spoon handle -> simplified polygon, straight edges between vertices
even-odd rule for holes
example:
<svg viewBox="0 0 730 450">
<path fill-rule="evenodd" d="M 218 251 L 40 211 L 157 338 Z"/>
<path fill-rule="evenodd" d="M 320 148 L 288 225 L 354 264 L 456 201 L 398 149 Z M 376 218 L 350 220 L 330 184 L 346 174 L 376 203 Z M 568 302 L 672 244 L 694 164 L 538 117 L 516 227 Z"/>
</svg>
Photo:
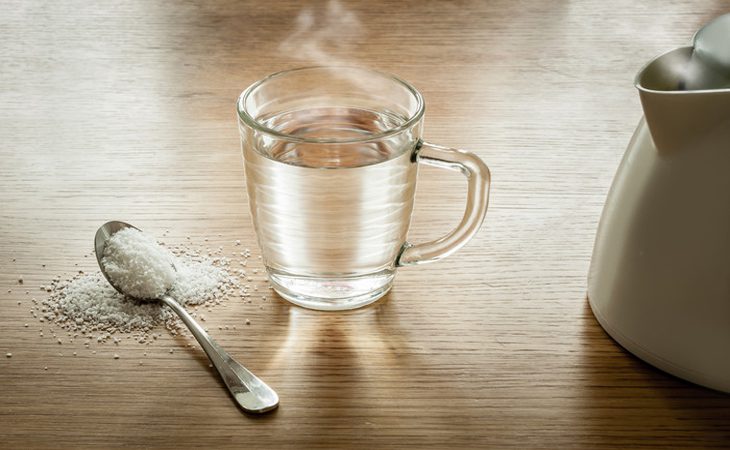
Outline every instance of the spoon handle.
<svg viewBox="0 0 730 450">
<path fill-rule="evenodd" d="M 168 295 L 164 295 L 160 300 L 174 311 L 182 320 L 202 347 L 217 370 L 235 400 L 248 413 L 263 413 L 274 409 L 278 406 L 279 398 L 275 391 L 235 360 L 209 336 L 206 332 L 187 312 L 176 300 Z"/>
</svg>

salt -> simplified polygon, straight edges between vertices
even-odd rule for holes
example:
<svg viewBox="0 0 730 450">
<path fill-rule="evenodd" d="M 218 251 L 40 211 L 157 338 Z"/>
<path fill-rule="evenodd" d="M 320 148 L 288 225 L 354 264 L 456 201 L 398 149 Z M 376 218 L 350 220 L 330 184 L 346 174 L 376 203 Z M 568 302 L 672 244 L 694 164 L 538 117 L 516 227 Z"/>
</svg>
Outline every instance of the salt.
<svg viewBox="0 0 730 450">
<path fill-rule="evenodd" d="M 59 276 L 53 277 L 51 283 L 42 287 L 52 293 L 45 299 L 37 300 L 33 298 L 30 313 L 41 322 L 45 321 L 75 337 L 80 334 L 84 335 L 86 349 L 94 340 L 100 344 L 111 342 L 119 345 L 118 333 L 124 333 L 135 344 L 153 345 L 162 334 L 154 332 L 155 327 L 164 326 L 173 336 L 185 328 L 174 313 L 160 303 L 136 300 L 118 293 L 98 271 L 91 273 L 85 272 L 63 279 Z M 121 287 L 122 282 L 136 283 L 139 289 L 157 289 L 161 286 L 182 305 L 199 311 L 201 321 L 205 321 L 202 307 L 211 312 L 211 306 L 223 304 L 230 296 L 242 292 L 244 288 L 237 264 L 233 266 L 236 261 L 223 256 L 205 257 L 203 250 L 196 250 L 184 245 L 168 245 L 164 247 L 135 229 L 137 241 L 146 240 L 141 247 L 134 243 L 132 252 L 152 251 L 147 245 L 152 245 L 155 252 L 162 252 L 165 257 L 149 259 L 144 255 L 137 256 L 117 254 L 117 261 L 137 266 L 156 267 L 172 270 L 173 278 L 164 280 L 164 276 L 142 272 L 141 278 L 154 278 L 155 281 L 134 279 L 131 275 L 127 281 L 110 277 Z M 131 249 L 122 243 L 122 251 Z M 61 341 L 54 332 L 54 341 Z M 125 231 L 120 229 L 113 237 Z M 102 262 L 107 272 L 109 267 Z M 68 343 L 73 346 L 73 338 Z M 172 269 L 172 263 L 177 270 Z"/>
<path fill-rule="evenodd" d="M 159 245 L 152 239 L 140 231 L 133 228 L 125 228 L 115 233 L 109 240 L 105 248 L 101 262 L 107 274 L 117 287 L 132 297 L 143 299 L 153 299 L 161 297 L 171 288 L 177 277 L 173 262 L 174 256 Z"/>
<path fill-rule="evenodd" d="M 48 311 L 38 320 L 43 321 L 44 317 L 69 332 L 79 332 L 83 334 L 99 331 L 96 341 L 102 343 L 112 339 L 111 333 L 123 333 L 138 332 L 141 339 L 148 343 L 162 335 L 151 333 L 153 328 L 161 324 L 173 333 L 182 326 L 173 313 L 156 302 L 137 301 L 119 294 L 104 278 L 99 271 L 91 274 L 77 275 L 70 280 L 55 284 L 51 296 L 41 302 L 43 309 Z M 200 305 L 209 306 L 220 303 L 221 299 L 226 297 L 228 291 L 240 289 L 240 283 L 224 268 L 229 264 L 226 259 L 215 260 L 201 256 L 197 253 L 180 246 L 169 255 L 177 268 L 177 276 L 170 292 L 183 305 Z"/>
</svg>

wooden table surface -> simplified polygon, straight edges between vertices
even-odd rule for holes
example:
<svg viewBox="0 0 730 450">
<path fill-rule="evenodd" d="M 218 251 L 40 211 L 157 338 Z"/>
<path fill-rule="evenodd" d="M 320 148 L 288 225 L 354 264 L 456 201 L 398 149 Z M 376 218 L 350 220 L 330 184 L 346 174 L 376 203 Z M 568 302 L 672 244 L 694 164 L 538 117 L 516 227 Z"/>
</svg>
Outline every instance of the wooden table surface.
<svg viewBox="0 0 730 450">
<path fill-rule="evenodd" d="M 178 2 L 134 0 L 119 2 L 1 2 L 0 27 L 0 448 L 43 448 L 561 448 L 730 447 L 730 397 L 662 374 L 619 348 L 596 323 L 586 302 L 586 278 L 596 227 L 611 179 L 642 111 L 632 81 L 639 67 L 658 53 L 689 43 L 693 32 L 712 17 L 730 9 L 729 1 L 512 2 L 504 1 L 237 2 L 229 0 Z M 321 63 L 359 64 L 399 74 L 422 90 L 427 102 L 426 137 L 432 142 L 476 151 L 490 166 L 493 176 L 491 203 L 483 229 L 469 245 L 451 258 L 431 265 L 401 269 L 393 292 L 376 305 L 349 313 L 320 313 L 297 308 L 276 297 L 266 303 L 232 301 L 209 312 L 207 326 L 231 353 L 280 392 L 279 410 L 262 417 L 246 416 L 236 408 L 199 348 L 165 334 L 149 347 L 124 340 L 120 345 L 57 344 L 29 314 L 31 300 L 52 277 L 96 268 L 89 253 L 96 228 L 108 219 L 127 220 L 173 243 L 208 243 L 230 250 L 236 239 L 258 255 L 246 199 L 234 105 L 242 88 L 274 70 Z M 418 203 L 410 237 L 414 242 L 441 235 L 457 223 L 463 208 L 465 184 L 460 176 L 425 168 L 419 176 Z"/>
</svg>

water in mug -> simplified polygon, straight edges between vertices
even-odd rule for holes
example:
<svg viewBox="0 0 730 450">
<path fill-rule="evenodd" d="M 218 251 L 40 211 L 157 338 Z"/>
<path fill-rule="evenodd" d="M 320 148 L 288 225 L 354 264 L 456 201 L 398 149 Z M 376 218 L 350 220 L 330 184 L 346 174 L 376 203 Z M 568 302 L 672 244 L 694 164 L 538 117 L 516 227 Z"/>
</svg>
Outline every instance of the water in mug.
<svg viewBox="0 0 730 450">
<path fill-rule="evenodd" d="M 264 260 L 272 280 L 281 287 L 311 297 L 327 299 L 349 298 L 389 286 L 395 271 L 394 263 L 405 241 L 413 205 L 417 166 L 411 159 L 417 137 L 402 132 L 399 138 L 352 144 L 284 142 L 265 135 L 250 135 L 244 139 L 245 170 L 252 215 Z M 403 117 L 360 109 L 344 108 L 319 108 L 294 111 L 268 118 L 265 123 L 268 127 L 287 134 L 310 139 L 353 139 L 371 136 L 404 123 Z"/>
</svg>

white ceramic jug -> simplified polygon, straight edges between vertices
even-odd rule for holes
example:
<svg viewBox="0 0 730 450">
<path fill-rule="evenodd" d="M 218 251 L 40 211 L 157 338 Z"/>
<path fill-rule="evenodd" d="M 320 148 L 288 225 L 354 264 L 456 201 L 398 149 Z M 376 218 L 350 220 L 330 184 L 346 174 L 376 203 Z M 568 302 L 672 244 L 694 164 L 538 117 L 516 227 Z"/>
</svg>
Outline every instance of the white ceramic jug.
<svg viewBox="0 0 730 450">
<path fill-rule="evenodd" d="M 598 321 L 613 338 L 628 350 L 656 367 L 693 382 L 730 393 L 730 82 L 730 75 L 721 68 L 701 65 L 692 46 L 673 50 L 653 60 L 638 73 L 636 82 L 645 116 L 640 122 L 621 163 L 608 196 L 598 231 L 588 281 L 589 302 Z M 697 71 L 704 73 L 701 77 L 692 76 Z"/>
</svg>

